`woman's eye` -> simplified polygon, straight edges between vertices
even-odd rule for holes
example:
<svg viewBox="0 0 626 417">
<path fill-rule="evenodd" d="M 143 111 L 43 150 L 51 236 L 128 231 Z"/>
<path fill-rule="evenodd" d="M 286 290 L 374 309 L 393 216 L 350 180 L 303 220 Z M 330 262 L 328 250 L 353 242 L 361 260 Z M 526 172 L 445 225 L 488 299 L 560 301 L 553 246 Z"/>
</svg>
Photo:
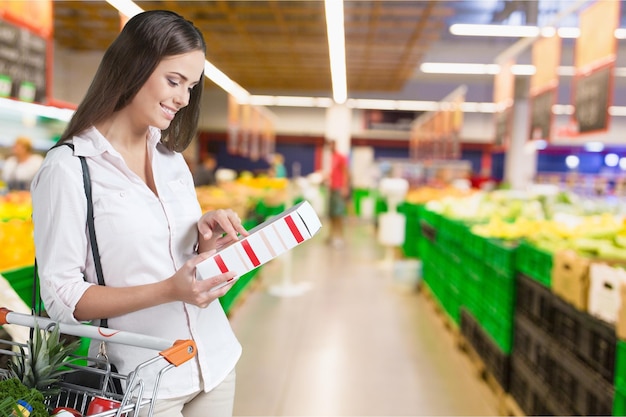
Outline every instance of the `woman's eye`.
<svg viewBox="0 0 626 417">
<path fill-rule="evenodd" d="M 175 81 L 171 79 L 167 79 L 168 83 L 172 86 L 174 87 L 178 86 L 178 82 Z"/>
</svg>

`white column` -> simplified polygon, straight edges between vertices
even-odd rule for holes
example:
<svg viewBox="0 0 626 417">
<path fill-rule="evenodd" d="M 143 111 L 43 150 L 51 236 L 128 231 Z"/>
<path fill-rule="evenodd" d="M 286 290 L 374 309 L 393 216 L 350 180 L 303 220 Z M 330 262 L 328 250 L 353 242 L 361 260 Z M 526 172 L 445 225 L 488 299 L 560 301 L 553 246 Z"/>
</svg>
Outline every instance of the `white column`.
<svg viewBox="0 0 626 417">
<path fill-rule="evenodd" d="M 327 140 L 333 140 L 336 142 L 337 150 L 343 154 L 348 155 L 350 149 L 351 127 L 352 110 L 344 104 L 341 105 L 335 104 L 326 110 L 326 123 L 325 136 Z"/>
<path fill-rule="evenodd" d="M 536 174 L 537 164 L 537 154 L 535 146 L 528 140 L 529 134 L 529 120 L 528 79 L 516 79 L 515 98 L 513 108 L 513 118 L 511 132 L 511 142 L 505 157 L 505 167 L 504 180 L 509 183 L 512 189 L 519 190 L 526 189 L 534 180 Z"/>
</svg>

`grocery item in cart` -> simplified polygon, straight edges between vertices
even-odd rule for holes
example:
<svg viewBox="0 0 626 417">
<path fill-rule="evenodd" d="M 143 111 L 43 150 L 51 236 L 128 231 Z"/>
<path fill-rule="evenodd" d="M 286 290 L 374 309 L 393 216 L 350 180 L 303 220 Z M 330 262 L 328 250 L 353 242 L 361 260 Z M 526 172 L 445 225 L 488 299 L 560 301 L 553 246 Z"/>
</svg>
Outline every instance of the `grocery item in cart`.
<svg viewBox="0 0 626 417">
<path fill-rule="evenodd" d="M 59 417 L 79 417 L 91 415 L 97 412 L 98 417 L 121 417 L 138 415 L 140 409 L 147 408 L 147 416 L 152 417 L 157 396 L 145 397 L 144 393 L 148 391 L 156 393 L 163 376 L 167 371 L 188 361 L 196 355 L 196 344 L 191 340 L 178 340 L 174 342 L 150 336 L 110 329 L 105 332 L 100 327 L 82 324 L 56 323 L 47 318 L 13 312 L 5 308 L 0 308 L 0 325 L 11 324 L 43 329 L 57 329 L 64 334 L 90 338 L 95 340 L 157 350 L 158 354 L 137 366 L 133 371 L 127 374 L 114 373 L 109 369 L 104 370 L 88 365 L 102 361 L 97 358 L 82 358 L 86 365 L 77 363 L 78 356 L 70 355 L 64 365 L 69 369 L 87 373 L 92 372 L 99 374 L 106 373 L 101 388 L 85 387 L 61 381 L 57 383 L 58 394 L 45 397 L 44 401 L 49 411 L 56 412 Z M 19 347 L 14 351 L 6 350 L 1 353 L 17 356 L 28 355 L 28 344 L 6 341 Z M 144 376 L 148 367 L 153 371 L 155 367 L 159 367 L 159 375 L 151 387 L 146 386 Z M 111 379 L 120 381 L 125 388 L 124 394 L 107 391 Z M 0 368 L 0 380 L 8 378 L 9 374 Z"/>
</svg>

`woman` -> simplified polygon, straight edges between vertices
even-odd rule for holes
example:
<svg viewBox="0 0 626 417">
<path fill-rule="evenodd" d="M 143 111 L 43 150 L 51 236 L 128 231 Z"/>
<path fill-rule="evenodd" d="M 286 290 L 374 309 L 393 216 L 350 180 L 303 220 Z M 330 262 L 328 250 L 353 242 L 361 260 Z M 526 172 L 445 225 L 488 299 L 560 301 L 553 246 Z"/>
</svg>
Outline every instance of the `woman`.
<svg viewBox="0 0 626 417">
<path fill-rule="evenodd" d="M 159 389 L 156 416 L 224 416 L 232 414 L 235 378 L 234 369 L 242 350 L 217 299 L 230 289 L 232 283 L 215 290 L 211 289 L 233 278 L 234 273 L 228 272 L 204 281 L 195 281 L 195 266 L 221 247 L 247 234 L 235 212 L 230 210 L 219 210 L 202 215 L 196 196 L 191 173 L 180 152 L 191 142 L 197 128 L 202 87 L 206 45 L 199 30 L 179 15 L 166 11 L 149 11 L 133 17 L 105 53 L 93 81 L 60 140 L 74 143 L 74 152 L 68 146 L 58 146 L 50 151 L 32 185 L 33 215 L 42 297 L 48 314 L 57 321 L 74 322 L 108 318 L 108 327 L 171 339 L 194 339 L 199 350 L 196 358 L 168 372 Z M 76 156 L 85 156 L 90 169 L 96 234 L 106 286 L 93 285 L 97 282 L 86 227 L 86 204 L 80 162 Z M 151 350 L 108 344 L 108 356 L 124 375 L 157 353 Z M 146 387 L 152 386 L 153 380 L 147 379 Z"/>
<path fill-rule="evenodd" d="M 43 160 L 42 156 L 33 152 L 31 140 L 26 137 L 18 137 L 15 141 L 12 149 L 13 155 L 6 160 L 2 169 L 2 178 L 9 190 L 28 190 L 34 176 L 41 165 Z"/>
</svg>

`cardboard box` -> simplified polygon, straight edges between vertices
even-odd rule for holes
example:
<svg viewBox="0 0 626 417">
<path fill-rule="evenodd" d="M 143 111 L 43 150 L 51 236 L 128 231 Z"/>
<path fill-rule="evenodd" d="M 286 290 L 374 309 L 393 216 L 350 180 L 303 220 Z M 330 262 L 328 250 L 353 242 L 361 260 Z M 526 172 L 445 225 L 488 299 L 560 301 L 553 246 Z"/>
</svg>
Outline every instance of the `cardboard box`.
<svg viewBox="0 0 626 417">
<path fill-rule="evenodd" d="M 197 279 L 207 279 L 225 272 L 234 271 L 238 277 L 266 263 L 272 259 L 308 240 L 318 232 L 321 227 L 321 222 L 312 206 L 307 201 L 303 201 L 277 215 L 270 218 L 249 231 L 249 235 L 222 249 L 211 257 L 197 265 Z"/>
<path fill-rule="evenodd" d="M 590 314 L 612 324 L 616 323 L 619 311 L 621 307 L 621 288 L 626 282 L 626 271 L 618 267 L 613 267 L 603 263 L 592 263 L 590 267 L 590 285 L 588 309 Z"/>
<path fill-rule="evenodd" d="M 557 295 L 577 308 L 582 311 L 587 311 L 588 307 L 590 279 L 589 274 L 590 259 L 579 256 L 575 251 L 566 250 L 554 253 L 551 281 L 552 291 Z"/>
<path fill-rule="evenodd" d="M 626 340 L 626 283 L 622 283 L 620 287 L 620 306 L 617 313 L 616 328 L 616 333 L 618 338 L 622 340 Z"/>
</svg>

